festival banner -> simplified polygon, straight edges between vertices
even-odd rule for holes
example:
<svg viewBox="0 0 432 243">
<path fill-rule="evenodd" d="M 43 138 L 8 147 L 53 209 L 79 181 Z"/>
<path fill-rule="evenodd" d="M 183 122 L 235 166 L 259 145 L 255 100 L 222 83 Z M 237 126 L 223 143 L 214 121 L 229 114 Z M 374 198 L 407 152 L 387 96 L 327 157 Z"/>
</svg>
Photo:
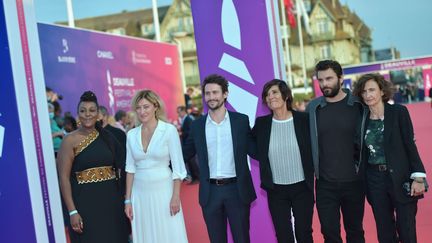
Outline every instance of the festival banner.
<svg viewBox="0 0 432 243">
<path fill-rule="evenodd" d="M 252 127 L 256 117 L 270 112 L 262 105 L 261 94 L 264 83 L 276 78 L 285 80 L 285 70 L 282 55 L 282 47 L 280 37 L 280 31 L 278 1 L 274 0 L 224 0 L 220 1 L 206 0 L 191 1 L 191 6 L 196 40 L 200 74 L 202 80 L 209 75 L 215 73 L 225 76 L 229 81 L 228 108 L 248 115 Z M 252 205 L 251 216 L 251 242 L 276 242 L 275 235 L 268 209 L 265 191 L 260 189 L 259 170 L 257 162 L 252 162 L 251 171 L 258 198 Z"/>
<path fill-rule="evenodd" d="M 0 164 L 3 172 L 0 178 L 0 217 L 3 221 L 0 228 L 1 242 L 39 242 L 43 243 L 66 242 L 55 162 L 50 131 L 47 104 L 44 86 L 37 31 L 33 2 L 30 0 L 0 1 L 0 68 L 2 72 L 2 79 L 0 83 Z"/>
<path fill-rule="evenodd" d="M 432 56 L 427 56 L 425 57 L 414 58 L 389 61 L 384 61 L 377 63 L 368 64 L 344 67 L 342 72 L 346 75 L 351 74 L 366 73 L 377 72 L 385 70 L 394 70 L 412 68 L 417 66 L 428 65 L 432 64 Z"/>
<path fill-rule="evenodd" d="M 64 98 L 60 102 L 63 112 L 70 111 L 74 117 L 77 113 L 77 104 L 82 93 L 87 90 L 91 90 L 97 95 L 99 103 L 107 108 L 113 116 L 117 110 L 130 110 L 130 103 L 135 91 L 143 89 L 150 89 L 158 93 L 165 103 L 168 119 L 173 120 L 177 118 L 176 107 L 184 104 L 184 99 L 178 53 L 176 45 L 135 38 L 113 35 L 105 33 L 38 23 L 45 79 L 46 85 Z"/>
</svg>

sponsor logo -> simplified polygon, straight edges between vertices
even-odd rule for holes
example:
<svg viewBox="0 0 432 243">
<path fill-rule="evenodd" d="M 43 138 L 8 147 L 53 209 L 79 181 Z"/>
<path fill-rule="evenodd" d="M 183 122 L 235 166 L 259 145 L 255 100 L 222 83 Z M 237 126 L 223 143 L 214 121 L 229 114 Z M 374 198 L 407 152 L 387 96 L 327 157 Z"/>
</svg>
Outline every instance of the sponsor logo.
<svg viewBox="0 0 432 243">
<path fill-rule="evenodd" d="M 114 89 L 114 94 L 116 98 L 123 97 L 129 97 L 127 98 L 133 97 L 133 93 L 132 90 L 126 89 L 116 89 L 115 91 Z"/>
<path fill-rule="evenodd" d="M 135 52 L 137 51 L 132 51 L 132 62 L 134 65 L 139 64 L 151 64 L 152 62 L 147 56 L 146 54 Z"/>
<path fill-rule="evenodd" d="M 120 100 L 116 102 L 116 104 L 117 108 L 121 109 L 126 108 L 130 108 L 131 102 L 131 100 L 129 99 L 125 99 L 127 100 Z"/>
<path fill-rule="evenodd" d="M 70 49 L 68 43 L 67 39 L 63 38 L 62 41 L 62 53 L 64 54 L 57 56 L 57 61 L 60 63 L 71 63 L 75 64 L 76 62 L 76 56 L 64 55 L 68 53 Z"/>
<path fill-rule="evenodd" d="M 98 50 L 96 54 L 98 58 L 107 59 L 114 59 L 113 53 L 110 51 L 106 51 Z"/>
<path fill-rule="evenodd" d="M 172 58 L 170 57 L 165 57 L 165 59 L 164 60 L 166 65 L 172 65 Z"/>
<path fill-rule="evenodd" d="M 0 125 L 0 158 L 2 157 L 2 153 L 3 147 L 4 137 L 5 129 L 4 127 Z"/>
<path fill-rule="evenodd" d="M 112 81 L 113 86 L 128 86 L 130 87 L 135 85 L 134 82 L 134 78 L 122 77 L 114 77 L 113 76 Z"/>
<path fill-rule="evenodd" d="M 399 61 L 395 62 L 385 63 L 381 64 L 381 70 L 388 69 L 398 68 L 405 67 L 410 67 L 416 65 L 415 60 L 406 60 L 402 61 Z"/>
<path fill-rule="evenodd" d="M 63 38 L 62 41 L 63 48 L 63 52 L 64 54 L 68 52 L 69 50 L 68 44 L 67 40 Z"/>
</svg>

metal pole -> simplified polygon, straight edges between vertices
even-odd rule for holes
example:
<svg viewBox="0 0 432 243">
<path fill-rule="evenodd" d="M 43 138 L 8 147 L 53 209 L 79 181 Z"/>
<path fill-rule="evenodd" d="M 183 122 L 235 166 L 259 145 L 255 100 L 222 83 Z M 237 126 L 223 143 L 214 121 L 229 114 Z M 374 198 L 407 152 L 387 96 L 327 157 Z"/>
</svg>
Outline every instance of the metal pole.
<svg viewBox="0 0 432 243">
<path fill-rule="evenodd" d="M 306 75 L 306 68 L 304 50 L 302 33 L 301 16 L 300 6 L 299 1 L 301 0 L 296 0 L 296 5 L 297 19 L 298 31 L 300 46 L 300 51 L 302 63 L 302 71 L 304 84 L 305 92 L 307 88 L 308 87 Z"/>
<path fill-rule="evenodd" d="M 75 27 L 74 18 L 72 2 L 72 0 L 66 0 L 67 13 L 68 17 L 68 25 L 69 27 L 73 28 Z"/>
<path fill-rule="evenodd" d="M 155 32 L 156 41 L 159 42 L 161 41 L 160 32 L 159 20 L 158 13 L 157 0 L 152 0 L 153 19 L 153 21 Z"/>
<path fill-rule="evenodd" d="M 286 36 L 283 36 L 283 39 L 286 50 L 286 59 L 288 71 L 288 83 L 291 89 L 293 87 L 292 73 L 291 66 L 290 53 L 289 44 L 289 40 L 288 27 L 286 21 L 286 15 L 284 3 L 284 0 L 280 0 L 281 7 L 282 11 L 282 17 L 283 29 L 286 30 Z"/>
<path fill-rule="evenodd" d="M 182 46 L 181 41 L 175 38 L 173 38 L 173 41 L 177 44 L 179 56 L 180 67 L 181 77 L 182 81 L 183 93 L 186 93 L 186 82 L 184 70 L 184 64 L 183 59 Z"/>
</svg>

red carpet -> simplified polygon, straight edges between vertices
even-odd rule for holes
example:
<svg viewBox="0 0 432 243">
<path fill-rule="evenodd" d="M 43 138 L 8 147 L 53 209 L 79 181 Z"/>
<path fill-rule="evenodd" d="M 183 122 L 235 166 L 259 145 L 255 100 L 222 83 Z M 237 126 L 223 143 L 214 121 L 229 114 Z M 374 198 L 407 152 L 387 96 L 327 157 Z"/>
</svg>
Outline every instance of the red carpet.
<svg viewBox="0 0 432 243">
<path fill-rule="evenodd" d="M 432 110 L 429 103 L 417 103 L 408 106 L 414 126 L 415 134 L 417 141 L 417 146 L 426 169 L 430 184 L 432 185 L 432 125 Z M 198 184 L 194 185 L 183 185 L 181 195 L 189 242 L 192 243 L 205 243 L 209 242 L 206 227 L 202 215 L 201 209 L 198 203 Z M 432 242 L 432 192 L 428 192 L 424 199 L 420 200 L 418 205 L 417 222 L 417 235 L 419 243 L 428 243 Z M 366 242 L 377 242 L 375 223 L 371 209 L 366 202 L 366 207 L 364 221 L 364 227 L 366 238 Z M 314 234 L 313 232 L 314 242 L 323 242 L 317 214 L 315 211 L 313 224 Z M 251 243 L 262 243 L 255 241 L 251 238 Z"/>
</svg>

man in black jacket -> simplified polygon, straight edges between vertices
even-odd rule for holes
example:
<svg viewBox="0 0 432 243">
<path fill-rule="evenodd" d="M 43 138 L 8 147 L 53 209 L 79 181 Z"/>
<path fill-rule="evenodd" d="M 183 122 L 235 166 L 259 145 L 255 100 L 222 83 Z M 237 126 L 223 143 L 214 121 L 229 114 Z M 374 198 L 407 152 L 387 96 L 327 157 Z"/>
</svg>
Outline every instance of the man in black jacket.
<svg viewBox="0 0 432 243">
<path fill-rule="evenodd" d="M 115 155 L 118 161 L 117 162 L 118 164 L 116 165 L 120 172 L 120 188 L 122 195 L 124 195 L 126 183 L 125 181 L 126 179 L 125 165 L 126 157 L 126 136 L 125 132 L 118 128 L 111 126 L 108 122 L 109 115 L 108 111 L 105 106 L 100 106 L 99 109 L 100 115 L 101 117 L 102 127 L 113 135 L 120 148 L 120 153 L 117 155 Z"/>
<path fill-rule="evenodd" d="M 312 154 L 316 178 L 316 204 L 321 226 L 321 230 L 326 243 L 342 243 L 340 232 L 340 211 L 342 213 L 346 234 L 346 243 L 365 243 L 362 221 L 363 221 L 365 194 L 363 178 L 361 174 L 361 152 L 363 141 L 362 137 L 365 121 L 365 109 L 361 102 L 348 91 L 342 89 L 343 80 L 342 67 L 337 61 L 325 60 L 318 63 L 315 68 L 316 74 L 323 96 L 312 100 L 307 108 L 310 118 Z"/>
<path fill-rule="evenodd" d="M 183 147 L 189 135 L 191 125 L 194 119 L 191 115 L 188 114 L 185 106 L 181 106 L 177 107 L 177 113 L 180 119 L 181 125 L 181 129 L 180 133 L 181 143 L 182 147 Z M 199 176 L 199 170 L 196 159 L 196 155 L 193 158 L 185 162 L 188 173 L 188 175 L 185 180 L 189 181 L 189 183 L 192 183 L 198 180 Z"/>
</svg>

